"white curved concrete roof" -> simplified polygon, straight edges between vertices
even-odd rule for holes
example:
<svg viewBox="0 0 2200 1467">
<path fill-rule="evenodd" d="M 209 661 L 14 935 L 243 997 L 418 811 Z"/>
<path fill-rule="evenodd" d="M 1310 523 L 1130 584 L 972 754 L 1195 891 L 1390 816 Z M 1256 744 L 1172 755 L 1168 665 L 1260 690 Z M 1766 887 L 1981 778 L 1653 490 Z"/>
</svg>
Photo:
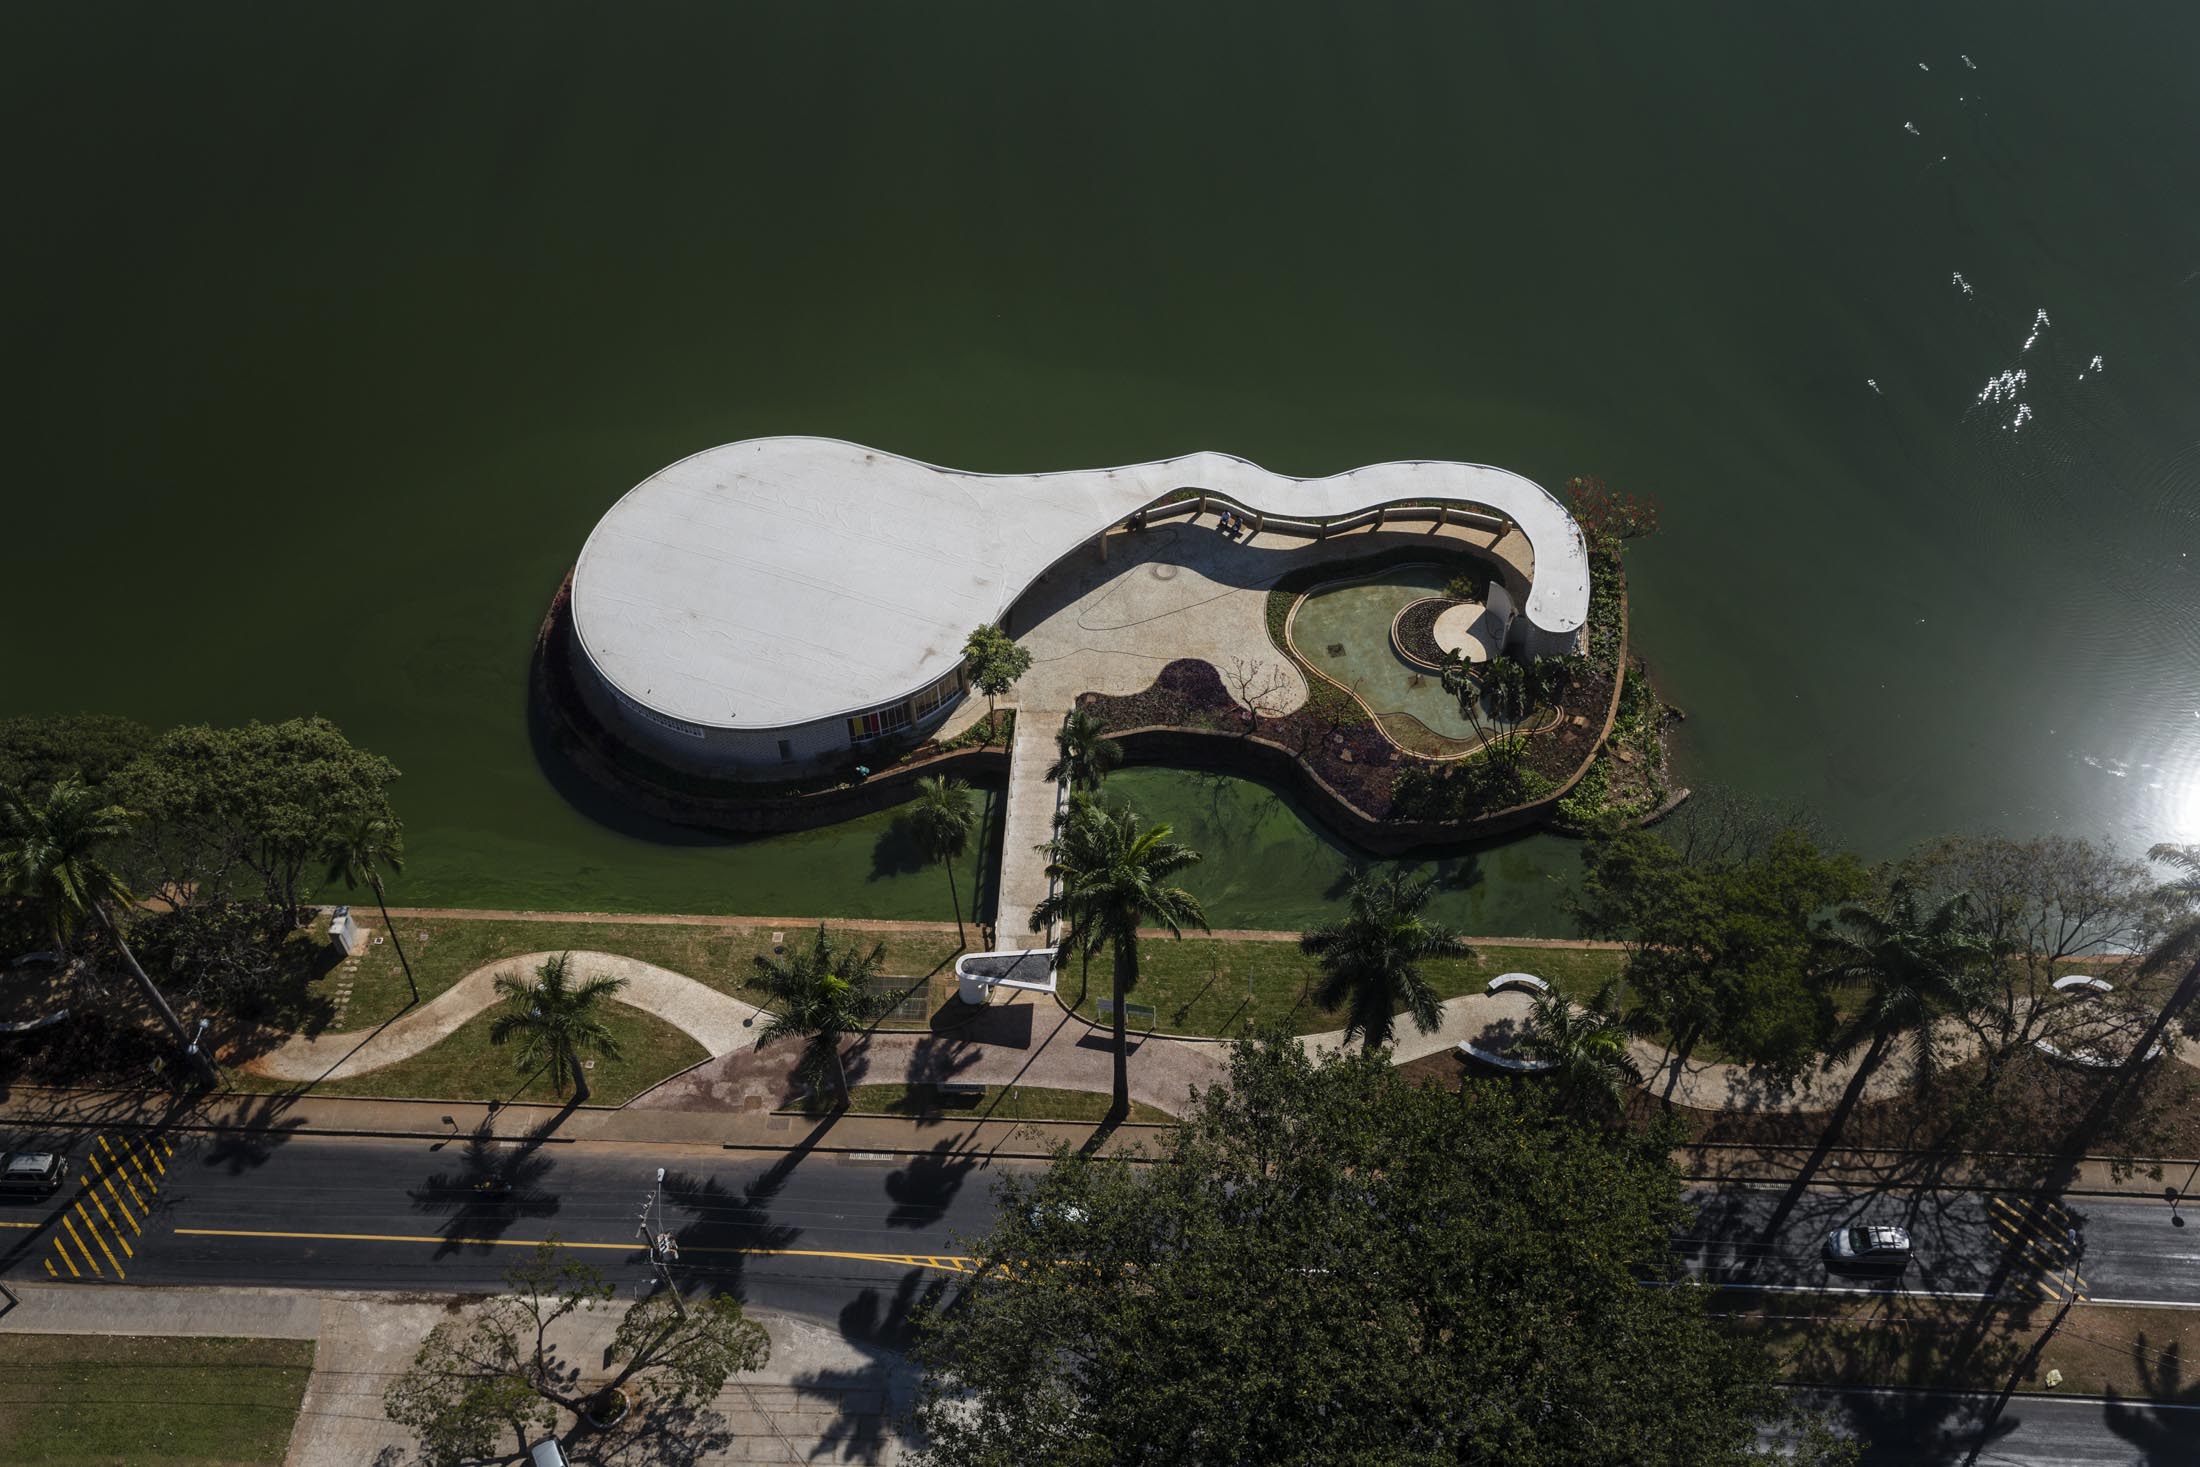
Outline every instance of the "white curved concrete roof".
<svg viewBox="0 0 2200 1467">
<path fill-rule="evenodd" d="M 1535 578 L 1522 614 L 1548 632 L 1577 630 L 1587 619 L 1590 574 L 1581 530 L 1557 500 L 1534 482 L 1502 469 L 1445 461 L 1390 462 L 1316 480 L 1287 477 L 1212 451 L 1119 468 L 1021 475 L 968 474 L 831 439 L 774 436 L 713 447 L 662 469 L 629 491 L 600 521 L 583 547 L 571 589 L 574 626 L 590 662 L 619 690 L 648 709 L 704 727 L 771 729 L 873 709 L 922 689 L 957 666 L 969 630 L 997 620 L 1042 571 L 1097 533 L 1181 486 L 1206 489 L 1270 516 L 1328 520 L 1400 500 L 1446 500 L 1489 507 L 1515 522 L 1531 544 Z"/>
</svg>

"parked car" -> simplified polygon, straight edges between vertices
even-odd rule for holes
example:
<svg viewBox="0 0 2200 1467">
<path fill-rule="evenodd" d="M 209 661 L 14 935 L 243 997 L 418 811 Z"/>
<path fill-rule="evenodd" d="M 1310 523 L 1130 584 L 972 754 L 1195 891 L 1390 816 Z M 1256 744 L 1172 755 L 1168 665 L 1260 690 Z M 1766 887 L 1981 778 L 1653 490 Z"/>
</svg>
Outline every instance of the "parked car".
<svg viewBox="0 0 2200 1467">
<path fill-rule="evenodd" d="M 1824 1250 L 1828 1263 L 1838 1266 L 1900 1270 L 1907 1267 L 1912 1255 L 1911 1237 L 1903 1228 L 1880 1225 L 1853 1225 L 1834 1229 L 1828 1236 Z"/>
<path fill-rule="evenodd" d="M 63 1154 L 51 1152 L 12 1152 L 0 1159 L 0 1196 L 17 1197 L 47 1197 L 59 1189 L 68 1173 L 68 1160 Z"/>
</svg>

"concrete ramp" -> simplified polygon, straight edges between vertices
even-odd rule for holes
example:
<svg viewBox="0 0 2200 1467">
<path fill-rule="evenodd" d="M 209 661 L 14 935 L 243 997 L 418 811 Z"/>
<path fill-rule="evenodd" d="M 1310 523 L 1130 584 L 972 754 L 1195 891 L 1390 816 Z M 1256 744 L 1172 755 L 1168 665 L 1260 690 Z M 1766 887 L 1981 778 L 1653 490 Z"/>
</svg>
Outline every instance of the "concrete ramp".
<svg viewBox="0 0 2200 1467">
<path fill-rule="evenodd" d="M 1043 777 L 1056 756 L 1056 737 L 1064 715 L 1062 711 L 1023 707 L 1018 710 L 1012 744 L 997 911 L 997 946 L 1023 947 L 1031 936 L 1030 912 L 1047 896 L 1046 857 L 1037 849 L 1051 840 L 1058 796 L 1057 786 Z"/>
</svg>

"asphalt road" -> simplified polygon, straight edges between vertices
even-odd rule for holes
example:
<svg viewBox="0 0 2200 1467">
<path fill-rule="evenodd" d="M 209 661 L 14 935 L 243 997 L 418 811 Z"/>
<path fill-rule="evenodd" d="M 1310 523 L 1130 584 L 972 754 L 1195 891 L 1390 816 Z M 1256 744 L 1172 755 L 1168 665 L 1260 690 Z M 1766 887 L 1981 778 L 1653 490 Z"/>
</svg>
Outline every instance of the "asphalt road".
<svg viewBox="0 0 2200 1467">
<path fill-rule="evenodd" d="M 1993 1397 L 1966 1394 L 1890 1391 L 1797 1391 L 1801 1403 L 1826 1412 L 1852 1434 L 1870 1443 L 1862 1456 L 1863 1467 L 1938 1467 L 1975 1462 L 1980 1467 L 2193 1467 L 2200 1462 L 2200 1407 L 2079 1399 L 2013 1398 L 1997 1407 Z"/>
<path fill-rule="evenodd" d="M 554 1234 L 615 1283 L 642 1283 L 651 1269 L 636 1225 L 661 1165 L 667 1169 L 660 1226 L 680 1248 L 675 1275 L 717 1281 L 755 1305 L 809 1316 L 870 1337 L 889 1327 L 928 1284 L 951 1280 L 962 1265 L 956 1238 L 982 1233 L 993 1218 L 992 1169 L 978 1156 L 859 1159 L 829 1154 L 761 1158 L 709 1148 L 411 1141 L 305 1137 L 276 1140 L 171 1134 L 162 1141 L 111 1131 L 66 1140 L 77 1173 L 50 1202 L 0 1202 L 0 1276 L 70 1281 L 437 1291 L 493 1289 L 533 1242 Z M 473 1184 L 493 1174 L 511 1181 L 509 1199 L 486 1199 Z M 0 1133 L 0 1148 L 23 1148 L 37 1139 Z"/>
<path fill-rule="evenodd" d="M 2072 1260 L 2065 1230 L 2077 1227 L 2085 1247 L 2074 1271 L 2081 1296 L 2096 1301 L 2200 1305 L 2200 1208 L 2180 1227 L 2174 1210 L 2161 1199 L 2080 1198 L 2038 1205 L 2025 1196 L 1949 1191 L 1810 1190 L 1792 1198 L 1780 1189 L 1732 1189 L 1688 1194 L 1699 1210 L 1695 1224 L 1674 1246 L 1689 1270 L 1707 1281 L 1764 1288 L 1837 1287 L 1871 1291 L 1892 1288 L 1959 1296 L 2031 1297 L 2059 1302 L 2072 1289 Z M 1915 1256 L 1911 1267 L 1898 1278 L 1832 1272 L 1820 1252 L 1831 1228 L 1863 1222 L 1894 1224 L 1910 1230 Z"/>
</svg>

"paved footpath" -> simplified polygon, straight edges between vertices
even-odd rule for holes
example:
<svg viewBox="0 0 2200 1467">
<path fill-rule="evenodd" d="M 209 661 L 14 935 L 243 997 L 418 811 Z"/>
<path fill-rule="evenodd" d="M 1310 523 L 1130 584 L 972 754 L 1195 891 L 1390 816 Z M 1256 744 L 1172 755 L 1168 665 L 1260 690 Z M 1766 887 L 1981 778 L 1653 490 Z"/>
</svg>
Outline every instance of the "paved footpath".
<svg viewBox="0 0 2200 1467">
<path fill-rule="evenodd" d="M 408 1366 L 421 1340 L 450 1312 L 444 1299 L 281 1290 L 16 1285 L 13 1306 L 0 1297 L 0 1333 L 23 1333 L 302 1339 L 316 1340 L 315 1366 L 285 1460 L 286 1467 L 345 1467 L 406 1460 L 413 1439 L 382 1416 L 381 1396 L 390 1379 Z M 758 1372 L 735 1377 L 712 1405 L 710 1416 L 685 1444 L 703 1443 L 699 1453 L 678 1458 L 699 1467 L 756 1462 L 899 1462 L 906 1445 L 894 1423 L 912 1401 L 918 1373 L 897 1355 L 794 1317 L 751 1311 L 772 1336 L 772 1359 Z M 564 1358 L 587 1370 L 598 1369 L 619 1313 L 616 1308 L 583 1317 L 556 1341 Z"/>
<path fill-rule="evenodd" d="M 506 977 L 526 982 L 541 963 L 558 954 L 537 952 L 497 960 L 478 969 L 432 999 L 375 1028 L 292 1038 L 248 1064 L 251 1071 L 277 1079 L 311 1081 L 347 1078 L 380 1069 L 424 1051 L 503 998 L 495 984 Z M 630 957 L 578 949 L 570 953 L 577 973 L 620 979 L 625 983 L 615 999 L 646 1011 L 695 1038 L 711 1054 L 723 1054 L 753 1038 L 758 1009 L 684 975 Z"/>
</svg>

